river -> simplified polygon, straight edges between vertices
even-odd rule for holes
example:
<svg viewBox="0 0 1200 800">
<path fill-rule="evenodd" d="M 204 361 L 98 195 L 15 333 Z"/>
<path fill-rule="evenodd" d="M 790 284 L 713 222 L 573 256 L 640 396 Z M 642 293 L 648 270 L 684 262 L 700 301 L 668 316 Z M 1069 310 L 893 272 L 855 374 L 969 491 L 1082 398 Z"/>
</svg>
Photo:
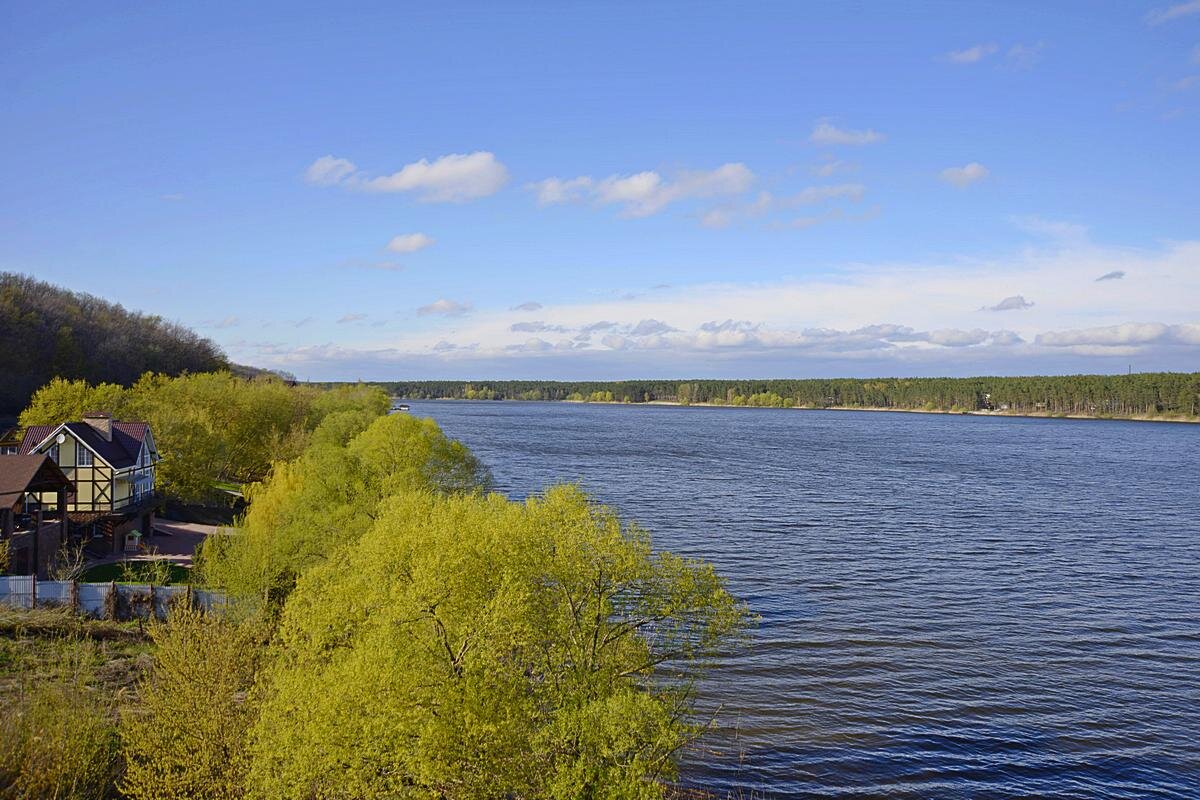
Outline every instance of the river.
<svg viewBox="0 0 1200 800">
<path fill-rule="evenodd" d="M 718 729 L 683 765 L 684 784 L 773 798 L 1200 798 L 1200 425 L 860 412 L 493 402 L 411 402 L 411 414 L 431 416 L 491 466 L 498 489 L 517 499 L 555 482 L 573 481 L 652 532 L 655 547 L 710 560 L 761 618 L 748 646 L 722 664 L 702 686 L 702 705 L 721 708 Z"/>
</svg>

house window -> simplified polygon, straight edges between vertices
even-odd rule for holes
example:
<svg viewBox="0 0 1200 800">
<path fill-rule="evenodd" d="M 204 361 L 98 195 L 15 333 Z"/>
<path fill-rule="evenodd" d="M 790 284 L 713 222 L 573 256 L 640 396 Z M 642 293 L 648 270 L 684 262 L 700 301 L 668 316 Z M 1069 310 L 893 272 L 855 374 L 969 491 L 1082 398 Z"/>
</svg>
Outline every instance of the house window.
<svg viewBox="0 0 1200 800">
<path fill-rule="evenodd" d="M 91 451 L 81 443 L 76 442 L 76 466 L 93 466 L 93 455 Z"/>
<path fill-rule="evenodd" d="M 59 444 L 55 444 L 49 449 L 48 453 L 51 460 L 57 464 L 59 461 Z"/>
</svg>

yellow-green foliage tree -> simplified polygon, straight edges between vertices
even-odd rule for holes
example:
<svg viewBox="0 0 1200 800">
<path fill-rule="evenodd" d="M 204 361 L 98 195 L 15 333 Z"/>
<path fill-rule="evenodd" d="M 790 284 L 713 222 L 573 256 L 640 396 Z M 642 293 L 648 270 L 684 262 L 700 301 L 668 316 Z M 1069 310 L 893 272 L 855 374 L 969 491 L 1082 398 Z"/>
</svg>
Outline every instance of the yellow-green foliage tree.
<svg viewBox="0 0 1200 800">
<path fill-rule="evenodd" d="M 743 629 L 747 614 L 708 565 L 652 551 L 649 539 L 571 487 L 559 487 L 523 504 L 477 493 L 442 496 L 426 491 L 403 491 L 384 502 L 367 534 L 303 575 L 284 610 L 277 638 L 278 657 L 262 678 L 263 707 L 252 734 L 251 796 L 261 798 L 423 798 L 443 800 L 503 798 L 660 798 L 678 753 L 704 727 L 693 719 L 691 683 L 715 654 Z"/>
<path fill-rule="evenodd" d="M 488 470 L 460 443 L 447 438 L 433 420 L 401 414 L 379 417 L 353 414 L 333 414 L 314 432 L 312 445 L 295 461 L 277 463 L 267 481 L 247 487 L 249 509 L 232 536 L 210 538 L 201 555 L 201 570 L 208 582 L 226 588 L 233 597 L 277 606 L 290 592 L 301 572 L 355 541 L 369 526 L 382 499 L 396 493 L 416 491 L 469 492 L 488 487 Z"/>
<path fill-rule="evenodd" d="M 247 732 L 257 715 L 251 691 L 264 651 L 265 628 L 250 622 L 234 623 L 188 609 L 174 609 L 166 623 L 153 625 L 150 630 L 155 646 L 155 667 L 139 688 L 140 703 L 124 710 L 121 729 L 126 765 L 121 782 L 122 795 L 130 800 L 236 800 L 245 796 L 245 777 L 249 768 Z"/>
<path fill-rule="evenodd" d="M 121 418 L 150 422 L 162 460 L 157 471 L 158 489 L 169 496 L 186 501 L 200 501 L 216 497 L 215 481 L 242 483 L 263 479 L 273 462 L 297 458 L 308 444 L 310 434 L 328 415 L 349 410 L 372 419 L 385 413 L 390 401 L 382 390 L 360 386 L 348 386 L 330 390 L 291 386 L 275 378 L 244 379 L 225 372 L 178 376 L 146 375 L 128 389 L 110 384 L 91 386 L 85 382 L 56 379 L 39 390 L 19 419 L 22 426 L 77 420 L 85 411 L 106 410 Z"/>
<path fill-rule="evenodd" d="M 68 380 L 61 378 L 55 378 L 34 393 L 27 408 L 20 413 L 19 424 L 23 427 L 45 424 L 57 424 L 64 421 L 79 420 L 84 412 L 106 410 L 119 416 L 125 412 L 128 391 L 120 385 L 105 383 L 93 385 L 83 380 Z"/>
</svg>

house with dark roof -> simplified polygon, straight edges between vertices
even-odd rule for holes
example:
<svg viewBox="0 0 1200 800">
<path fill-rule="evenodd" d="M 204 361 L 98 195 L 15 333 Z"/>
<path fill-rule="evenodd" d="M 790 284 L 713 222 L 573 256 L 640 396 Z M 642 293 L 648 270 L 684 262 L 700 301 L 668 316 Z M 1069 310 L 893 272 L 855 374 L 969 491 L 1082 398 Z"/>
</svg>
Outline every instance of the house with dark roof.
<svg viewBox="0 0 1200 800">
<path fill-rule="evenodd" d="M 73 484 L 73 490 L 66 496 L 66 509 L 73 527 L 90 533 L 92 538 L 109 538 L 113 553 L 125 549 L 125 535 L 135 531 L 148 536 L 152 531 L 157 498 L 154 492 L 156 466 L 160 459 L 150 427 L 146 422 L 115 421 L 107 412 L 84 413 L 82 421 L 29 427 L 25 430 L 20 448 L 20 454 L 45 454 L 59 467 Z M 46 508 L 56 508 L 54 498 L 40 497 Z"/>
<path fill-rule="evenodd" d="M 14 427 L 6 429 L 1 426 L 0 427 L 0 446 L 0 455 L 11 455 L 19 453 L 22 437 L 19 429 Z"/>
<path fill-rule="evenodd" d="M 47 456 L 38 454 L 24 455 L 5 454 L 0 460 L 0 541 L 11 541 L 10 571 L 20 574 L 34 571 L 34 564 L 40 574 L 44 574 L 47 561 L 68 536 L 68 520 L 65 514 L 57 513 L 53 521 L 47 519 L 37 497 L 52 496 L 59 507 L 64 505 L 73 485 L 60 468 Z"/>
</svg>

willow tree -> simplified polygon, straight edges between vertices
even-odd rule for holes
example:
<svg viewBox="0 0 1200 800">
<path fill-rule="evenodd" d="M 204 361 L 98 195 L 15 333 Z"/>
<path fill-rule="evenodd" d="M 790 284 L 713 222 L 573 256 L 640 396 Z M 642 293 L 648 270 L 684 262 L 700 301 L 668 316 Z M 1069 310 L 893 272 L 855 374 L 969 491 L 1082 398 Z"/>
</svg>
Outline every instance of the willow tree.
<svg viewBox="0 0 1200 800">
<path fill-rule="evenodd" d="M 368 529 L 383 499 L 398 492 L 429 491 L 442 493 L 471 492 L 485 488 L 490 481 L 488 471 L 463 444 L 447 438 L 434 421 L 401 414 L 373 418 L 368 414 L 333 413 L 313 432 L 312 443 L 297 460 L 276 463 L 266 481 L 246 487 L 249 509 L 229 537 L 210 537 L 201 552 L 200 567 L 207 582 L 227 589 L 233 597 L 256 606 L 278 607 L 291 591 L 298 577 L 311 566 L 323 562 L 354 542 Z"/>
<path fill-rule="evenodd" d="M 415 490 L 394 495 L 381 506 L 375 523 L 354 546 L 305 572 L 287 603 L 278 630 L 279 655 L 262 680 L 262 712 L 252 732 L 251 793 L 261 798 L 657 798 L 674 772 L 677 754 L 705 729 L 693 712 L 693 683 L 720 650 L 743 630 L 748 614 L 709 565 L 652 551 L 647 535 L 568 486 L 522 504 L 479 494 L 443 496 Z"/>
</svg>

